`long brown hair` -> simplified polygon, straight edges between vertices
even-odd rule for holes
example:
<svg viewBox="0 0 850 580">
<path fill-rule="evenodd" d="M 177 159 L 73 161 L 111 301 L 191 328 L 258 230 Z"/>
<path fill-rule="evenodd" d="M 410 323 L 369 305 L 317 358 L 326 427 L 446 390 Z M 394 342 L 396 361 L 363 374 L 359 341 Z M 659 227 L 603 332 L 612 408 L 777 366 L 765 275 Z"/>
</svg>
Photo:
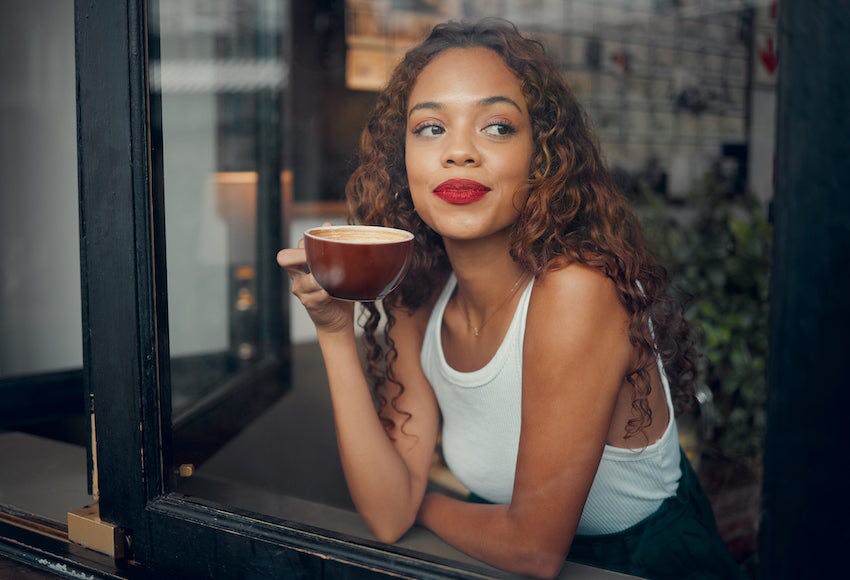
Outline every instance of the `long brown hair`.
<svg viewBox="0 0 850 580">
<path fill-rule="evenodd" d="M 652 422 L 648 397 L 651 389 L 650 372 L 657 348 L 665 367 L 677 411 L 691 406 L 696 370 L 693 342 L 681 309 L 669 296 L 667 274 L 646 248 L 639 222 L 623 196 L 618 191 L 600 153 L 587 116 L 539 41 L 522 36 L 510 22 L 489 18 L 474 23 L 450 22 L 437 25 L 422 43 L 409 51 L 394 70 L 385 89 L 381 93 L 360 137 L 359 162 L 346 187 L 350 222 L 403 228 L 415 233 L 414 261 L 400 288 L 382 302 L 386 317 L 383 341 L 376 336 L 382 315 L 376 306 L 367 303 L 363 322 L 368 374 L 381 412 L 388 403 L 405 416 L 410 414 L 394 406 L 399 394 L 387 400 L 387 388 L 391 382 L 400 394 L 404 388 L 392 374 L 397 353 L 389 334 L 395 321 L 394 308 L 418 309 L 436 293 L 451 269 L 441 238 L 415 213 L 407 186 L 405 163 L 405 138 L 407 99 L 419 74 L 436 55 L 450 48 L 483 47 L 495 51 L 520 80 L 531 120 L 535 150 L 532 158 L 529 195 L 512 229 L 510 253 L 524 270 L 539 276 L 573 262 L 593 267 L 614 281 L 620 299 L 630 318 L 629 337 L 641 356 L 626 378 L 634 388 L 632 401 L 633 413 L 626 429 L 626 437 L 640 432 Z M 381 413 L 386 427 L 394 424 Z"/>
</svg>

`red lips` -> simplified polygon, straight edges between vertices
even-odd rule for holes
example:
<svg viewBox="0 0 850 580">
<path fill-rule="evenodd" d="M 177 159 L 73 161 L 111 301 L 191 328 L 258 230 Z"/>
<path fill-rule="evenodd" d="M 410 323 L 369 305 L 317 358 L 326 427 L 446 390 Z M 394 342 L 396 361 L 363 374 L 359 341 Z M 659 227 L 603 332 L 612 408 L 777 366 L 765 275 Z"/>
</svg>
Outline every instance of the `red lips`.
<svg viewBox="0 0 850 580">
<path fill-rule="evenodd" d="M 490 188 L 476 181 L 467 179 L 451 179 L 442 183 L 435 188 L 433 192 L 436 196 L 449 203 L 459 205 L 472 203 L 481 199 L 490 191 Z"/>
</svg>

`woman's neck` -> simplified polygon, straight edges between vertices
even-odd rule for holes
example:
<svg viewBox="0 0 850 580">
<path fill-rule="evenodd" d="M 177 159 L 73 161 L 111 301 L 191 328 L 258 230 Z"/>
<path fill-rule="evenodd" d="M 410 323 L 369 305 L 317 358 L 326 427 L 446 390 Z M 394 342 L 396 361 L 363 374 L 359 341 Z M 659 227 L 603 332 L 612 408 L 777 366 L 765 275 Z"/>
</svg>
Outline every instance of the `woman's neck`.
<svg viewBox="0 0 850 580">
<path fill-rule="evenodd" d="M 457 295 L 464 305 L 469 316 L 480 321 L 489 315 L 504 299 L 509 290 L 515 286 L 523 274 L 522 268 L 510 257 L 508 234 L 504 233 L 486 238 L 471 240 L 445 240 L 446 251 L 457 280 Z"/>
</svg>

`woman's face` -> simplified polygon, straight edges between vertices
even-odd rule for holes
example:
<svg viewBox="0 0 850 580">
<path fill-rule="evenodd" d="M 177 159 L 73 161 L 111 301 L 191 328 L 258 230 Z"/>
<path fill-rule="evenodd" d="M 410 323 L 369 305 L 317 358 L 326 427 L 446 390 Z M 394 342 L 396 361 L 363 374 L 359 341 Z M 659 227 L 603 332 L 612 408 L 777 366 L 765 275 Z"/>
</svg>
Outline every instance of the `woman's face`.
<svg viewBox="0 0 850 580">
<path fill-rule="evenodd" d="M 488 49 L 476 47 L 447 50 L 439 54 L 422 70 L 413 87 L 408 102 L 405 158 L 409 187 L 418 214 L 431 228 L 447 239 L 475 239 L 502 232 L 514 223 L 527 195 L 533 144 L 530 118 L 518 78 L 496 53 Z"/>
</svg>

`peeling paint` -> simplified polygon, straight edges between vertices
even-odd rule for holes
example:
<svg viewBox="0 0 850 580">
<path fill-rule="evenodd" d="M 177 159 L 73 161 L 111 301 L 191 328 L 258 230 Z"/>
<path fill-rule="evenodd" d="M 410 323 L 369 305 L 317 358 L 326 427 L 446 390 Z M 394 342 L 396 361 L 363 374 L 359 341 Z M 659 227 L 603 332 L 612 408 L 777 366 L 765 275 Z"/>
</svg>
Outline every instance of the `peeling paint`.
<svg viewBox="0 0 850 580">
<path fill-rule="evenodd" d="M 95 576 L 71 569 L 66 565 L 61 563 L 52 562 L 46 559 L 41 558 L 36 560 L 36 562 L 47 568 L 56 572 L 72 578 L 78 578 L 82 580 L 95 580 Z"/>
</svg>

